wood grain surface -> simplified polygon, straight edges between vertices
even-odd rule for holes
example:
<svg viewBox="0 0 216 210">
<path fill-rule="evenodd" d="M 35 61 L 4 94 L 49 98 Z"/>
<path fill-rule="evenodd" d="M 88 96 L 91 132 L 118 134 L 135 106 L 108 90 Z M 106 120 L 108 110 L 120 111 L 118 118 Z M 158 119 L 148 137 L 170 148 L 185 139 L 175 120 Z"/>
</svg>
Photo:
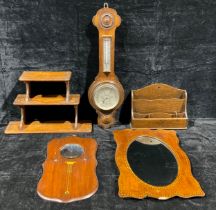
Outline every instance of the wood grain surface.
<svg viewBox="0 0 216 210">
<path fill-rule="evenodd" d="M 179 113 L 180 112 L 184 112 L 185 104 L 185 100 L 183 99 L 179 99 L 175 98 L 173 99 L 157 99 L 153 100 L 141 99 L 134 99 L 133 102 L 134 111 L 140 113 L 147 113 L 162 112 L 166 112 L 164 113 L 171 112 L 175 112 Z"/>
<path fill-rule="evenodd" d="M 179 89 L 166 84 L 160 83 L 155 83 L 136 90 L 131 90 L 131 127 L 140 129 L 145 128 L 180 129 L 186 129 L 188 124 L 187 107 L 187 91 Z"/>
<path fill-rule="evenodd" d="M 20 75 L 19 81 L 29 82 L 34 81 L 51 81 L 49 82 L 56 81 L 62 82 L 71 80 L 72 72 L 68 71 L 59 72 L 49 71 L 50 72 L 46 71 L 24 71 L 21 76 Z"/>
<path fill-rule="evenodd" d="M 134 95 L 134 99 L 146 99 L 150 100 L 157 99 L 163 99 L 180 98 L 184 98 L 185 91 L 171 86 L 166 84 L 160 83 L 156 83 L 149 85 L 139 89 L 133 91 Z"/>
<path fill-rule="evenodd" d="M 120 27 L 121 21 L 121 17 L 118 15 L 116 10 L 107 6 L 107 5 L 97 11 L 96 15 L 92 19 L 93 24 L 97 27 L 99 35 L 99 71 L 94 81 L 89 88 L 88 93 L 88 97 L 89 101 L 92 106 L 96 111 L 98 115 L 97 121 L 99 126 L 103 128 L 110 128 L 116 121 L 116 112 L 122 104 L 124 100 L 124 90 L 115 73 L 115 67 L 114 69 L 115 61 L 115 36 L 116 28 Z M 97 106 L 94 101 L 94 92 L 97 86 L 101 85 L 104 83 L 110 83 L 114 85 L 118 89 L 120 97 L 117 106 L 110 110 L 103 110 L 98 107 Z M 110 51 L 111 55 L 110 58 L 110 72 L 104 72 L 103 61 L 104 60 L 103 41 L 104 37 L 109 37 L 111 40 L 111 47 Z M 109 21 L 111 23 L 109 27 L 104 27 L 103 23 L 106 24 L 106 20 L 102 18 L 108 15 L 110 17 Z"/>
<path fill-rule="evenodd" d="M 39 196 L 47 200 L 66 203 L 87 198 L 93 195 L 97 191 L 98 187 L 98 180 L 96 174 L 96 167 L 97 163 L 96 156 L 97 145 L 96 140 L 91 138 L 69 137 L 58 139 L 54 139 L 48 143 L 47 152 L 47 157 L 43 165 L 43 174 L 38 184 L 37 189 Z M 71 159 L 65 158 L 61 155 L 60 151 L 62 147 L 67 144 L 79 144 L 83 148 L 84 152 L 80 157 L 75 158 Z"/>
<path fill-rule="evenodd" d="M 176 135 L 176 131 L 156 130 L 138 130 L 126 129 L 124 130 L 116 130 L 113 132 L 114 136 L 117 146 L 115 157 L 116 163 L 120 172 L 120 175 L 118 180 L 119 190 L 119 196 L 123 198 L 130 197 L 141 199 L 149 197 L 165 200 L 176 196 L 184 198 L 201 197 L 205 195 L 198 182 L 192 175 L 190 162 L 186 154 L 179 145 L 179 140 Z M 154 186 L 147 183 L 138 178 L 134 173 L 130 167 L 127 158 L 127 152 L 129 147 L 131 143 L 135 141 L 139 136 L 145 136 L 158 139 L 162 143 L 172 152 L 176 159 L 178 166 L 178 173 L 176 179 L 171 183 L 163 187 L 161 186 Z"/>
<path fill-rule="evenodd" d="M 48 105 L 79 105 L 80 101 L 80 95 L 78 94 L 73 94 L 69 95 L 69 99 L 70 100 L 66 101 L 64 96 L 60 95 L 47 96 L 37 95 L 33 97 L 26 100 L 26 95 L 24 94 L 18 94 L 13 104 L 16 105 L 20 106 L 23 105 L 27 106 L 28 105 L 41 105 L 39 106 Z"/>
<path fill-rule="evenodd" d="M 29 133 L 81 133 L 92 132 L 92 125 L 91 123 L 83 122 L 79 122 L 77 126 L 77 128 L 75 128 L 75 123 L 72 123 L 68 121 L 61 122 L 63 121 L 53 122 L 44 122 L 34 121 L 29 124 L 24 124 L 21 129 L 20 126 L 20 121 L 10 121 L 5 130 L 5 134 L 19 134 L 23 133 L 23 134 L 27 133 L 31 134 Z"/>
</svg>

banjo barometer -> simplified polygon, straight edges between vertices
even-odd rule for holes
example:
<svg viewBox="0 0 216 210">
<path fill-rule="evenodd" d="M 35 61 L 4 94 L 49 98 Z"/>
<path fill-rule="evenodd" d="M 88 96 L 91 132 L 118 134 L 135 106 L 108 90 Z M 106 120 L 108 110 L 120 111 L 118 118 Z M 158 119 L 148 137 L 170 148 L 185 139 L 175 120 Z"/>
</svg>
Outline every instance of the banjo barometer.
<svg viewBox="0 0 216 210">
<path fill-rule="evenodd" d="M 121 105 L 124 99 L 124 91 L 122 86 L 114 72 L 114 63 L 115 41 L 115 32 L 116 28 L 120 25 L 121 21 L 120 17 L 114 9 L 109 8 L 107 3 L 105 3 L 104 8 L 100 9 L 97 13 L 93 18 L 93 24 L 97 27 L 99 34 L 99 72 L 94 81 L 91 85 L 89 89 L 88 94 L 89 101 L 92 106 L 96 111 L 98 115 L 98 125 L 104 128 L 108 128 L 112 126 L 116 121 L 115 117 L 116 111 Z"/>
</svg>

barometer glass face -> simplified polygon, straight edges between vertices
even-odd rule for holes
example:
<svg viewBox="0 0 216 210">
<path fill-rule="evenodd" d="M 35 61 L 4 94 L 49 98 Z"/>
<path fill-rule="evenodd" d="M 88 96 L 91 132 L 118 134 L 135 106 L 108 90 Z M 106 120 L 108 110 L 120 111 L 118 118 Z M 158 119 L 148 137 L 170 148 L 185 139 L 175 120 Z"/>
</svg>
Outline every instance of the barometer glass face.
<svg viewBox="0 0 216 210">
<path fill-rule="evenodd" d="M 112 84 L 107 83 L 105 84 L 99 85 L 95 88 L 94 93 L 94 94 L 93 98 L 96 105 L 98 107 L 103 110 L 110 110 L 114 108 L 118 105 L 119 101 L 120 98 L 118 89 Z"/>
<path fill-rule="evenodd" d="M 103 37 L 103 71 L 106 72 L 110 72 L 111 70 L 111 37 Z"/>
<path fill-rule="evenodd" d="M 62 156 L 66 158 L 75 158 L 80 157 L 83 153 L 84 151 L 82 147 L 78 144 L 68 144 L 64 145 L 61 149 L 61 151 L 60 151 Z"/>
<path fill-rule="evenodd" d="M 131 143 L 129 147 L 127 152 L 127 156 L 128 162 L 131 168 L 135 175 L 145 182 L 151 185 L 158 186 L 165 186 L 173 182 L 177 175 L 178 171 L 178 167 L 177 162 L 174 156 L 170 150 L 164 145 L 158 139 L 146 136 L 139 136 L 136 140 Z"/>
</svg>

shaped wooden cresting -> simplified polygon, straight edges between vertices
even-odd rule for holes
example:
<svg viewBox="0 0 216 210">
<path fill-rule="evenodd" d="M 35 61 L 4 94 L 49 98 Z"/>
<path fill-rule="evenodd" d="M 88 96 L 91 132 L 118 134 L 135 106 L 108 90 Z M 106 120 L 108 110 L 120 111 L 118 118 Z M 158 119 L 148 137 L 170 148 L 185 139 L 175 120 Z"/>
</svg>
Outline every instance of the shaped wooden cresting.
<svg viewBox="0 0 216 210">
<path fill-rule="evenodd" d="M 116 28 L 120 25 L 121 21 L 120 17 L 114 9 L 109 8 L 107 3 L 105 3 L 104 8 L 100 9 L 97 13 L 93 18 L 93 23 L 97 28 L 99 32 L 99 72 L 94 81 L 90 87 L 88 93 L 89 101 L 92 106 L 96 111 L 98 115 L 98 124 L 104 128 L 108 128 L 112 126 L 116 121 L 115 116 L 116 110 L 120 107 L 123 102 L 124 98 L 124 91 L 122 86 L 115 74 L 114 67 L 115 39 L 115 32 Z"/>
<path fill-rule="evenodd" d="M 98 187 L 98 180 L 96 174 L 96 169 L 97 161 L 95 155 L 96 155 L 97 145 L 95 139 L 88 138 L 72 137 L 67 137 L 65 138 L 52 140 L 48 145 L 47 154 L 47 158 L 43 165 L 43 173 L 42 177 L 39 182 L 37 188 L 37 192 L 39 196 L 46 200 L 66 203 L 74 201 L 79 200 L 85 199 L 91 196 L 97 191 Z"/>
</svg>

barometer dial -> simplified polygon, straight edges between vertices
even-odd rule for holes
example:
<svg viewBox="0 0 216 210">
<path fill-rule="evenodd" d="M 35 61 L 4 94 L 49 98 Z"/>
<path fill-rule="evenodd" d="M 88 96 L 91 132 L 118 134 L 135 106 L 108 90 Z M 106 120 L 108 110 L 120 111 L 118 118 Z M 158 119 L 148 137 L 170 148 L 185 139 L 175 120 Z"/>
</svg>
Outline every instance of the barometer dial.
<svg viewBox="0 0 216 210">
<path fill-rule="evenodd" d="M 96 106 L 101 109 L 106 111 L 114 108 L 118 105 L 120 98 L 119 92 L 115 85 L 109 84 L 103 84 L 98 86 L 97 86 L 94 91 L 94 95 L 93 98 Z"/>
</svg>

